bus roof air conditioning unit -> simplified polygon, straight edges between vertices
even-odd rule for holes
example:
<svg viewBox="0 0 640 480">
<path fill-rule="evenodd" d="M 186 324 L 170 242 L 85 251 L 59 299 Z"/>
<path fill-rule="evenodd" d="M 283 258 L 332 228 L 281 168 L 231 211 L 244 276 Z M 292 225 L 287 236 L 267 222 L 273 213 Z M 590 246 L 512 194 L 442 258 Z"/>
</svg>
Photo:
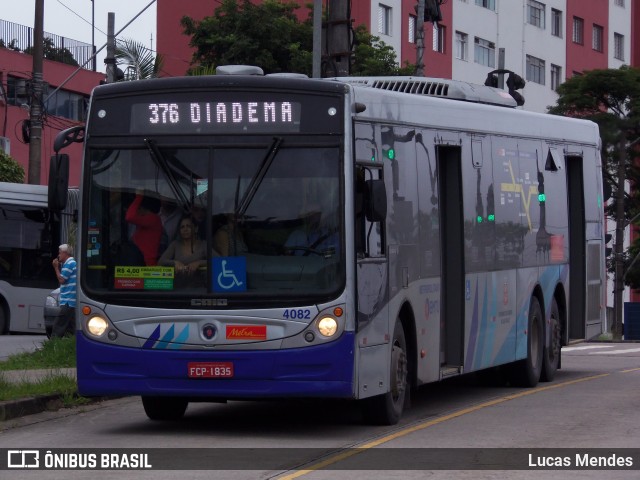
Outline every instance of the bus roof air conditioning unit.
<svg viewBox="0 0 640 480">
<path fill-rule="evenodd" d="M 5 154 L 10 155 L 10 141 L 8 137 L 1 137 L 0 135 L 0 151 L 4 152 Z"/>
<path fill-rule="evenodd" d="M 336 77 L 335 80 L 342 81 L 355 86 L 365 87 L 415 95 L 436 97 L 478 103 L 509 107 L 516 107 L 516 102 L 508 93 L 500 89 L 456 80 L 420 77 Z"/>
</svg>

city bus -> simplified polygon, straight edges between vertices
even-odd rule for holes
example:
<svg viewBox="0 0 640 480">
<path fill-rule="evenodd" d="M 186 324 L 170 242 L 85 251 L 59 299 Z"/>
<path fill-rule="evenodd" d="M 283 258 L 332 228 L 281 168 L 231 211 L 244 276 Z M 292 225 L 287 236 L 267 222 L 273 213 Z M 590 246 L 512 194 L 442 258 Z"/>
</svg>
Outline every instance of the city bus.
<svg viewBox="0 0 640 480">
<path fill-rule="evenodd" d="M 50 262 L 57 254 L 59 245 L 65 242 L 73 222 L 73 211 L 77 209 L 78 197 L 78 189 L 69 189 L 67 205 L 60 215 L 48 210 L 48 188 L 44 185 L 35 185 L 0 182 L 0 334 L 17 333 L 45 333 L 44 308 L 46 296 L 59 285 Z"/>
<path fill-rule="evenodd" d="M 561 365 L 561 346 L 601 333 L 604 314 L 604 216 L 599 130 L 592 122 L 522 111 L 504 90 L 454 81 L 414 77 L 309 79 L 300 75 L 265 75 L 249 67 L 221 71 L 219 75 L 116 83 L 95 88 L 84 133 L 63 131 L 59 145 L 69 141 L 73 133 L 84 141 L 81 208 L 77 257 L 79 268 L 77 342 L 79 394 L 86 396 L 140 395 L 146 415 L 153 420 L 181 419 L 190 402 L 222 402 L 247 399 L 330 398 L 358 400 L 365 421 L 378 425 L 398 422 L 413 390 L 423 384 L 498 367 L 514 386 L 534 387 L 539 381 L 551 381 Z M 149 250 L 174 239 L 203 247 L 205 261 L 190 269 L 180 261 L 155 261 Z M 132 236 L 131 209 L 139 213 L 140 197 L 156 200 L 143 212 L 151 223 L 166 225 L 177 211 L 191 234 L 170 228 L 163 243 L 156 227 Z M 328 233 L 305 244 L 301 239 L 314 228 Z M 228 241 L 224 250 L 214 242 L 220 231 Z"/>
</svg>

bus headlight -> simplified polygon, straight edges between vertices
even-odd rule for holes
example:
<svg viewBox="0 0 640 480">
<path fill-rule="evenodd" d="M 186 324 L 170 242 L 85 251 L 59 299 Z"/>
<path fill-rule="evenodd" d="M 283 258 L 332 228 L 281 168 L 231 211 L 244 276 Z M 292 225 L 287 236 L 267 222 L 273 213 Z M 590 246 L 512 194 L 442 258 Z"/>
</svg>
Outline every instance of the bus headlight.
<svg viewBox="0 0 640 480">
<path fill-rule="evenodd" d="M 338 323 L 334 318 L 330 317 L 324 317 L 319 320 L 317 324 L 318 330 L 322 335 L 326 337 L 330 337 L 334 335 L 338 328 Z"/>
<path fill-rule="evenodd" d="M 106 330 L 108 325 L 106 320 L 103 318 L 98 316 L 94 316 L 89 319 L 86 324 L 88 332 L 93 335 L 97 337 L 101 336 Z"/>
</svg>

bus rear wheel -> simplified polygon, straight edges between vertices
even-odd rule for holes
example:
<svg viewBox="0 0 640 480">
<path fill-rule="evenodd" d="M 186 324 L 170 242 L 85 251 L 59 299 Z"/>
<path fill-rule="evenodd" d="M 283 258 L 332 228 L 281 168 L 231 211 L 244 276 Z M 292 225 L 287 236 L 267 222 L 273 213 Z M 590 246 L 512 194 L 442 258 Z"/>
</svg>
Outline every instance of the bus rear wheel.
<svg viewBox="0 0 640 480">
<path fill-rule="evenodd" d="M 535 387 L 541 376 L 543 353 L 544 340 L 543 331 L 543 324 L 544 320 L 541 307 L 538 299 L 534 295 L 531 300 L 528 319 L 527 342 L 527 357 L 513 365 L 511 379 L 511 381 L 514 385 L 522 387 Z"/>
<path fill-rule="evenodd" d="M 142 396 L 142 401 L 145 412 L 149 419 L 161 421 L 178 420 L 183 417 L 188 405 L 188 401 L 184 399 L 175 397 Z"/>
<path fill-rule="evenodd" d="M 555 298 L 552 302 L 549 323 L 548 327 L 550 336 L 550 342 L 548 346 L 545 345 L 543 351 L 543 359 L 541 377 L 541 381 L 552 381 L 560 364 L 561 348 L 561 335 L 560 316 L 558 306 Z"/>
<path fill-rule="evenodd" d="M 394 425 L 400 420 L 408 395 L 408 362 L 406 341 L 403 327 L 400 321 L 397 321 L 394 330 L 392 345 L 390 364 L 390 391 L 385 394 L 372 397 L 363 401 L 363 411 L 366 422 L 370 424 L 379 425 Z"/>
</svg>

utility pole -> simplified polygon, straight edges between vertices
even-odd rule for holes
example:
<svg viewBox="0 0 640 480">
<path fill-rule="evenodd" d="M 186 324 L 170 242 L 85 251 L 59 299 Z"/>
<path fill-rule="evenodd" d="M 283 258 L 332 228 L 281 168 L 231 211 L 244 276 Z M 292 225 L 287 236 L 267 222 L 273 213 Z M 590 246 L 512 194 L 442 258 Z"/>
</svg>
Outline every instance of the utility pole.
<svg viewBox="0 0 640 480">
<path fill-rule="evenodd" d="M 313 0 L 313 40 L 312 63 L 312 78 L 321 78 L 321 70 L 322 26 L 322 0 Z"/>
<path fill-rule="evenodd" d="M 91 0 L 92 6 L 92 60 L 93 58 L 92 67 L 93 71 L 96 72 L 97 70 L 96 52 L 95 37 L 95 4 L 94 0 Z"/>
<path fill-rule="evenodd" d="M 417 16 L 416 21 L 416 51 L 417 55 L 416 64 L 416 76 L 424 76 L 424 51 L 425 47 L 424 22 L 431 22 L 436 29 L 436 24 L 442 20 L 442 16 L 440 6 L 444 0 L 418 0 L 418 4 L 414 7 Z"/>
<path fill-rule="evenodd" d="M 504 70 L 505 68 L 505 49 L 503 48 L 499 48 L 498 53 L 498 69 L 500 70 Z M 503 89 L 504 89 L 504 73 L 498 75 L 498 88 Z"/>
<path fill-rule="evenodd" d="M 415 71 L 416 76 L 424 76 L 424 23 L 425 0 L 419 0 L 415 8 L 417 17 L 416 18 L 416 73 Z"/>
<path fill-rule="evenodd" d="M 40 184 L 41 168 L 41 147 L 42 125 L 42 93 L 43 71 L 43 51 L 44 35 L 43 28 L 44 6 L 44 0 L 35 0 L 35 7 L 34 34 L 34 40 L 32 78 L 32 91 L 30 109 L 29 160 L 28 165 L 28 184 Z"/>
<path fill-rule="evenodd" d="M 624 198 L 625 196 L 625 177 L 626 155 L 626 142 L 623 134 L 621 131 L 618 149 L 619 153 L 617 174 L 616 207 L 616 233 L 614 247 L 614 263 L 615 267 L 614 290 L 614 319 L 612 332 L 614 340 L 621 340 L 622 336 L 623 303 L 624 281 L 624 258 L 623 254 L 624 246 L 625 214 Z"/>
<path fill-rule="evenodd" d="M 329 0 L 328 15 L 328 20 L 326 26 L 327 49 L 325 56 L 328 63 L 327 69 L 323 72 L 323 76 L 348 76 L 350 73 L 350 68 L 352 52 L 351 41 L 351 20 L 348 15 L 349 9 L 349 0 Z"/>
<path fill-rule="evenodd" d="M 108 15 L 107 42 L 107 54 L 104 61 L 106 65 L 106 83 L 114 83 L 116 78 L 115 51 L 115 12 L 109 12 Z"/>
</svg>

